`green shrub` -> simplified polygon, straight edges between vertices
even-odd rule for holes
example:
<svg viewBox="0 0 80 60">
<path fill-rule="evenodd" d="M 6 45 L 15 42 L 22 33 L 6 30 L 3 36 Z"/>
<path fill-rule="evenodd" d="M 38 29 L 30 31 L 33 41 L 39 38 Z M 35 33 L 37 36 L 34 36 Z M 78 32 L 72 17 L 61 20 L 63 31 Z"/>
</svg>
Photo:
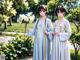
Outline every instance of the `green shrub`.
<svg viewBox="0 0 80 60">
<path fill-rule="evenodd" d="M 26 36 L 22 35 L 18 36 L 20 35 L 16 35 L 16 38 L 9 42 L 9 44 L 1 43 L 0 44 L 0 54 L 5 54 L 6 56 L 6 60 L 17 60 L 17 59 L 26 57 L 32 55 L 33 49 L 33 42 L 31 38 L 31 37 Z"/>
</svg>

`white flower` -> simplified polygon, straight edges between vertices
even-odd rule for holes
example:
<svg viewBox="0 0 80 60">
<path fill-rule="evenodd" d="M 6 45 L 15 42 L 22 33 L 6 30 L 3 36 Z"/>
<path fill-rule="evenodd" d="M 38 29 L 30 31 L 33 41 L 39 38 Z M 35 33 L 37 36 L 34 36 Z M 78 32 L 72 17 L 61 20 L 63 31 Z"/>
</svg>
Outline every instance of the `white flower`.
<svg viewBox="0 0 80 60">
<path fill-rule="evenodd" d="M 23 19 L 21 18 L 23 18 L 21 14 L 20 13 L 18 20 L 17 18 L 17 22 L 21 23 Z"/>
<path fill-rule="evenodd" d="M 33 16 L 32 14 L 30 17 L 29 15 L 30 22 L 33 22 L 35 18 L 34 14 Z"/>
<path fill-rule="evenodd" d="M 31 12 L 27 13 L 26 15 L 22 14 L 20 14 L 18 20 L 17 18 L 17 22 L 22 23 L 23 19 L 25 22 L 33 22 L 35 18 L 35 16 L 31 14 L 33 13 Z"/>
<path fill-rule="evenodd" d="M 30 16 L 32 15 L 32 12 L 30 12 L 25 15 Z"/>
<path fill-rule="evenodd" d="M 24 21 L 28 22 L 29 21 L 29 17 L 27 16 L 25 16 L 24 19 Z"/>
</svg>

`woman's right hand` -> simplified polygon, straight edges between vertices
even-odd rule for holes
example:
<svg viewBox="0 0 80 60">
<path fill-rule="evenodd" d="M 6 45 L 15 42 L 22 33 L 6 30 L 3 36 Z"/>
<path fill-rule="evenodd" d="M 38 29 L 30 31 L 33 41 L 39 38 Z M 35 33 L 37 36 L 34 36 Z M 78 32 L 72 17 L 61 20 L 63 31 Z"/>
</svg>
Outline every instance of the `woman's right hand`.
<svg viewBox="0 0 80 60">
<path fill-rule="evenodd" d="M 46 35 L 49 33 L 46 31 L 43 33 Z"/>
</svg>

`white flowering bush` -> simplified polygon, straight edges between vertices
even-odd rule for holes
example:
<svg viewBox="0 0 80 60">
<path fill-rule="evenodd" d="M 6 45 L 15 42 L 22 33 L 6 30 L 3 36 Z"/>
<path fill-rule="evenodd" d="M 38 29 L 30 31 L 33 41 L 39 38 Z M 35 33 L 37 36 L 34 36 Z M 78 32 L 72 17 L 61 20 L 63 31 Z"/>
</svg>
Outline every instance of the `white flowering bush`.
<svg viewBox="0 0 80 60">
<path fill-rule="evenodd" d="M 35 17 L 32 13 L 33 12 L 30 12 L 26 14 L 20 14 L 18 20 L 17 18 L 17 22 L 22 23 L 23 20 L 25 23 L 28 22 L 32 23 L 34 21 Z"/>
</svg>

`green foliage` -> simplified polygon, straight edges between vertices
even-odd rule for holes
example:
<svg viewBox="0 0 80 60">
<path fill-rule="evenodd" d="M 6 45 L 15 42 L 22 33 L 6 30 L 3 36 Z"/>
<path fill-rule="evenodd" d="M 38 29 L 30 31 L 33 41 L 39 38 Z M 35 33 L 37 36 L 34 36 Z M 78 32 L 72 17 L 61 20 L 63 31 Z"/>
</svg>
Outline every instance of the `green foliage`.
<svg viewBox="0 0 80 60">
<path fill-rule="evenodd" d="M 5 0 L 0 3 L 2 3 L 0 9 L 1 10 L 0 13 L 2 16 L 3 18 L 4 16 L 3 20 L 5 21 L 9 20 L 6 18 L 9 17 L 9 18 L 14 15 L 16 14 L 16 10 L 12 7 L 13 3 L 13 1 L 11 0 Z"/>
<path fill-rule="evenodd" d="M 1 0 L 0 3 L 0 21 L 1 23 L 0 24 L 1 26 L 3 21 L 5 26 L 4 27 L 5 30 L 7 27 L 7 21 L 9 21 L 9 18 L 15 15 L 16 15 L 16 11 L 13 7 L 12 4 L 13 6 L 13 0 Z"/>
<path fill-rule="evenodd" d="M 39 2 L 39 0 L 29 0 L 28 2 L 30 6 L 33 6 L 38 4 Z"/>
<path fill-rule="evenodd" d="M 80 8 L 78 7 L 74 9 L 69 10 L 71 11 L 70 12 L 67 17 L 70 21 L 74 23 L 74 26 L 72 28 L 73 33 L 72 34 L 70 40 L 71 38 L 71 43 L 73 44 L 75 51 L 74 59 L 77 60 L 79 60 L 80 59 L 78 55 L 78 53 L 80 49 Z M 75 25 L 75 29 L 74 27 Z"/>
<path fill-rule="evenodd" d="M 47 4 L 49 10 L 53 9 L 59 2 L 59 0 L 50 0 Z"/>
<path fill-rule="evenodd" d="M 29 5 L 27 1 L 23 0 L 14 0 L 13 3 L 13 8 L 15 8 L 18 14 L 27 12 L 28 8 L 28 4 Z"/>
<path fill-rule="evenodd" d="M 76 60 L 80 59 L 79 58 L 78 54 L 80 49 L 80 32 L 79 34 L 73 33 L 70 38 L 71 40 L 72 45 L 73 43 L 74 49 L 74 53 L 75 51 L 74 58 Z"/>
<path fill-rule="evenodd" d="M 74 9 L 69 10 L 71 11 L 70 12 L 67 17 L 69 20 L 74 21 L 75 20 L 80 22 L 80 8 L 78 7 Z"/>
<path fill-rule="evenodd" d="M 20 58 L 26 57 L 32 55 L 33 48 L 32 50 L 33 46 L 33 43 L 31 37 L 26 36 L 22 35 L 16 35 L 16 38 L 11 41 L 7 44 L 3 43 L 0 43 L 0 54 L 5 54 L 6 56 L 6 60 L 16 60 Z"/>
<path fill-rule="evenodd" d="M 70 10 L 70 14 L 67 16 L 70 21 L 74 23 L 75 27 L 75 29 L 73 28 L 74 31 L 73 32 L 70 39 L 71 39 L 71 43 L 73 44 L 75 51 L 74 59 L 77 60 L 78 60 L 78 53 L 80 49 L 80 8 L 78 7 L 74 9 L 72 9 Z"/>
<path fill-rule="evenodd" d="M 80 33 L 78 34 L 72 33 L 74 34 L 72 34 L 70 39 L 72 40 L 72 43 L 78 43 L 76 44 L 80 45 Z"/>
<path fill-rule="evenodd" d="M 2 15 L 0 16 L 2 19 L 0 20 L 4 21 L 8 21 L 9 17 L 6 15 Z"/>
</svg>

